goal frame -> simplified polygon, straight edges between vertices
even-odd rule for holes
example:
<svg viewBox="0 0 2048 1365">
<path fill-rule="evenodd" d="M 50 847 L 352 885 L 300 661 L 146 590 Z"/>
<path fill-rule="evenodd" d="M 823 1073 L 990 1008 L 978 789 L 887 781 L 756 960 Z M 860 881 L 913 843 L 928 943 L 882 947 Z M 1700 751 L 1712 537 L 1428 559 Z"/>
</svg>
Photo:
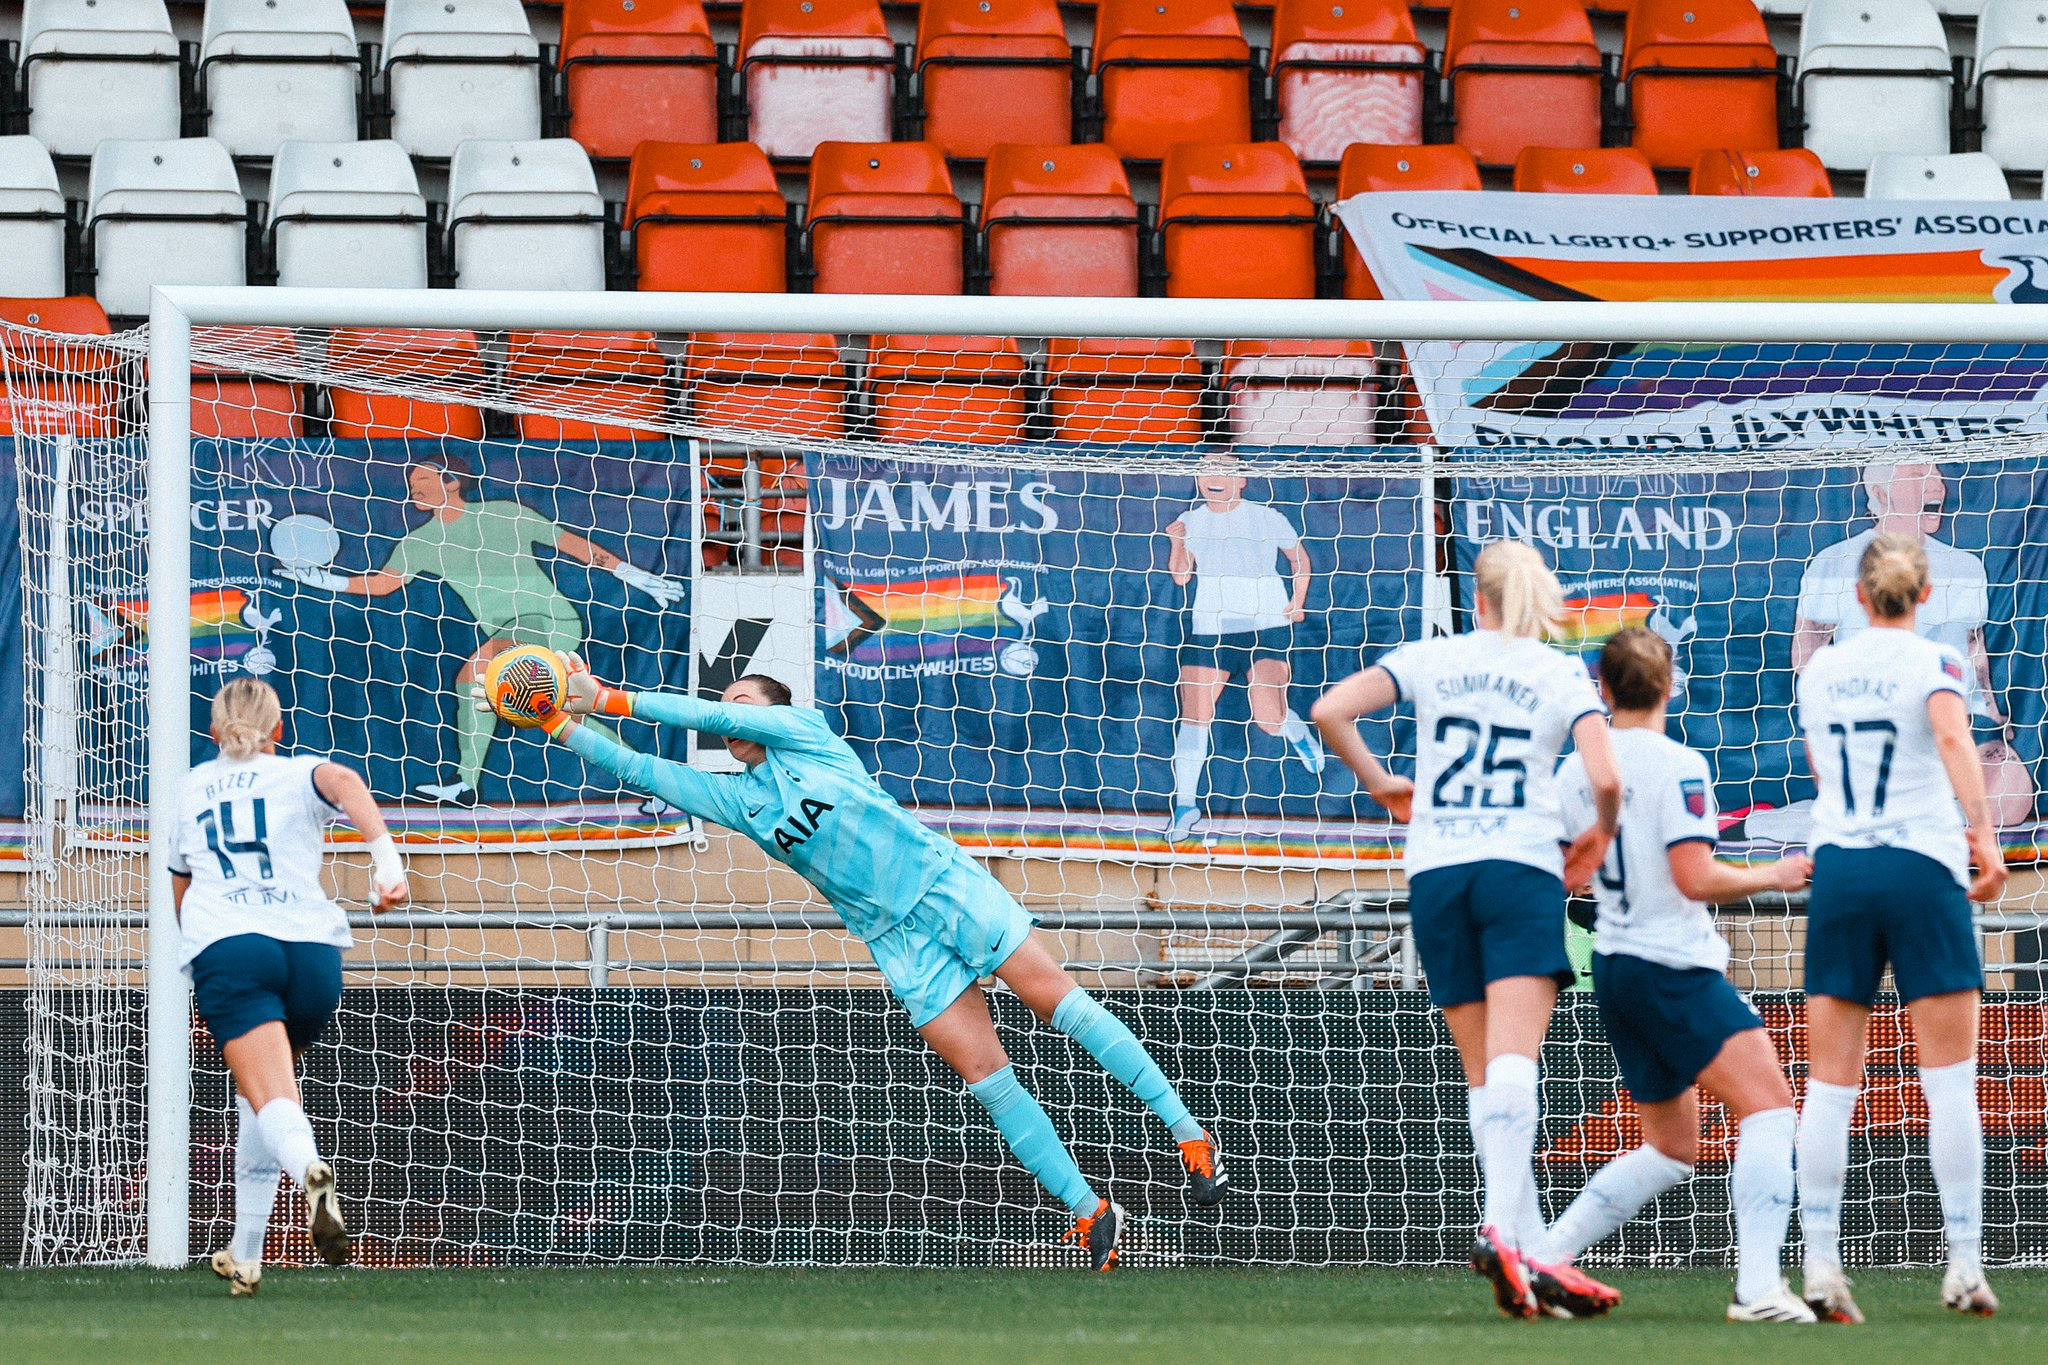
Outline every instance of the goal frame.
<svg viewBox="0 0 2048 1365">
<path fill-rule="evenodd" d="M 191 1104 L 190 994 L 183 972 L 169 866 L 176 790 L 189 765 L 191 485 L 192 331 L 203 326 L 370 327 L 506 330 L 1067 336 L 1221 339 L 1554 342 L 1581 341 L 1763 343 L 2048 344 L 2048 317 L 2028 307 L 1972 304 L 1880 304 L 1330 301 L 332 289 L 162 286 L 153 289 L 148 334 L 149 605 L 148 610 L 148 769 L 146 1262 L 166 1269 L 188 1264 Z M 1434 454 L 1426 445 L 1416 451 L 1427 470 Z"/>
</svg>

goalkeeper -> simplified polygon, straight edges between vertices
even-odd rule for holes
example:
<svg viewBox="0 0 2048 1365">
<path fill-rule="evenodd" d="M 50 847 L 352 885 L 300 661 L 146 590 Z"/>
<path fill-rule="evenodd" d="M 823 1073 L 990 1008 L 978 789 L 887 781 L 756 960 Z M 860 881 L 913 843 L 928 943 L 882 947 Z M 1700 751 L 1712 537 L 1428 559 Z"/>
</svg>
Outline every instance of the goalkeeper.
<svg viewBox="0 0 2048 1365">
<path fill-rule="evenodd" d="M 787 686 L 762 674 L 741 677 L 714 704 L 678 694 L 614 690 L 602 685 L 571 655 L 563 708 L 543 723 L 553 737 L 626 782 L 697 816 L 740 833 L 809 880 L 862 941 L 921 1036 L 966 1082 L 1020 1162 L 1078 1219 L 1068 1237 L 1084 1246 L 1096 1271 L 1113 1268 L 1124 1216 L 1119 1206 L 1095 1194 L 1039 1103 L 1023 1089 L 996 1032 L 977 979 L 992 975 L 1004 981 L 1035 1013 L 1083 1047 L 1171 1129 L 1196 1204 L 1219 1203 L 1228 1183 L 1212 1141 L 1130 1029 L 1080 988 L 1032 933 L 1033 920 L 998 882 L 949 840 L 922 825 L 883 790 L 818 711 L 793 706 Z M 634 751 L 579 718 L 594 713 L 689 728 L 721 738 L 746 772 L 723 777 Z"/>
</svg>

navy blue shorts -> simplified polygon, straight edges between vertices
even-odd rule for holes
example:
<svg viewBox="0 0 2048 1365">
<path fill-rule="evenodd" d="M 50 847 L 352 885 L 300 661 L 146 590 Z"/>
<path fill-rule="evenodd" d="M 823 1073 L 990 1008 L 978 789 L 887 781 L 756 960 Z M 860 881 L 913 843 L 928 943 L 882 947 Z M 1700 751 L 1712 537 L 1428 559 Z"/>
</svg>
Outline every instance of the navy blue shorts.
<svg viewBox="0 0 2048 1365">
<path fill-rule="evenodd" d="M 1408 894 L 1412 927 L 1432 1003 L 1442 1009 L 1483 1000 L 1486 984 L 1512 976 L 1548 976 L 1565 988 L 1576 980 L 1565 946 L 1565 890 L 1559 877 L 1522 863 L 1504 860 L 1484 860 L 1420 872 L 1409 881 Z"/>
<path fill-rule="evenodd" d="M 1291 650 L 1293 627 L 1289 625 L 1261 630 L 1214 635 L 1189 635 L 1178 652 L 1181 665 L 1215 668 L 1234 676 L 1247 674 L 1253 662 L 1267 658 L 1286 660 Z"/>
<path fill-rule="evenodd" d="M 1594 954 L 1593 975 L 1600 1016 L 1625 1083 L 1638 1103 L 1654 1104 L 1675 1098 L 1689 1090 L 1731 1037 L 1764 1024 L 1723 973 L 1705 968 L 1678 969 L 1627 954 Z"/>
<path fill-rule="evenodd" d="M 190 964 L 196 1008 L 220 1046 L 226 1044 L 267 1022 L 282 1022 L 295 1052 L 318 1040 L 339 1003 L 342 990 L 342 951 L 333 945 L 283 941 L 256 934 L 243 934 L 219 940 L 205 948 Z"/>
<path fill-rule="evenodd" d="M 1983 974 L 1967 893 L 1945 866 L 1922 853 L 1896 848 L 1852 849 L 1829 845 L 1815 849 L 1805 954 L 1805 991 L 1868 1006 L 1876 999 L 1887 963 L 1891 966 L 1902 1001 L 1982 988 Z"/>
</svg>

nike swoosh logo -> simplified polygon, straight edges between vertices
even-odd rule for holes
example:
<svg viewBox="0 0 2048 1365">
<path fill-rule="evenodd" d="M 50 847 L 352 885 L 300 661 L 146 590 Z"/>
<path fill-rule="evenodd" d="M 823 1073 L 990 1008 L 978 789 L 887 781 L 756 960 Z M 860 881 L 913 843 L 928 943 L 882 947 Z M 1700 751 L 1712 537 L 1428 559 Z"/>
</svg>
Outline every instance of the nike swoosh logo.
<svg viewBox="0 0 2048 1365">
<path fill-rule="evenodd" d="M 767 808 L 763 805 L 749 809 L 746 813 L 748 818 L 754 818 Z"/>
</svg>

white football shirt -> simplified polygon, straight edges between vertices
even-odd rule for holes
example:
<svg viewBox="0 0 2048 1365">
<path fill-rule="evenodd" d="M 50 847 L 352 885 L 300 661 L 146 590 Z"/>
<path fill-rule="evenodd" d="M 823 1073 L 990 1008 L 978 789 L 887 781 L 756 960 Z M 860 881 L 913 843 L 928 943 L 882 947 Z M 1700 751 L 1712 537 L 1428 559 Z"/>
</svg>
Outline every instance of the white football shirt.
<svg viewBox="0 0 2048 1365">
<path fill-rule="evenodd" d="M 1933 593 L 1916 615 L 1916 634 L 1954 649 L 1968 662 L 1971 636 L 1985 627 L 1989 616 L 1988 578 L 1981 557 L 1928 536 L 1921 542 L 1929 562 Z M 1870 620 L 1856 598 L 1861 556 L 1878 532 L 1873 528 L 1818 552 L 1801 576 L 1797 612 L 1801 618 L 1834 628 L 1833 642 L 1842 642 L 1868 628 Z M 1972 715 L 1989 715 L 1989 704 L 1972 669 L 1965 669 L 1964 694 Z"/>
<path fill-rule="evenodd" d="M 1926 702 L 1937 691 L 1966 695 L 1967 664 L 1958 650 L 1900 629 L 1871 628 L 1818 650 L 1797 680 L 1798 713 L 1817 783 L 1810 844 L 1851 848 L 1894 847 L 1919 852 L 1945 865 L 1962 885 L 1969 882 L 1965 822 L 1935 745 Z"/>
<path fill-rule="evenodd" d="M 192 768 L 180 786 L 180 815 L 173 842 L 171 871 L 192 878 L 180 911 L 184 965 L 217 940 L 243 934 L 258 934 L 284 941 L 324 943 L 346 948 L 352 940 L 344 912 L 327 897 L 321 881 L 324 825 L 341 813 L 314 788 L 313 774 L 326 757 L 259 755 L 243 760 L 218 758 Z"/>
<path fill-rule="evenodd" d="M 1586 714 L 1605 714 L 1582 663 L 1536 640 L 1489 630 L 1405 644 L 1377 661 L 1395 680 L 1401 698 L 1416 707 L 1418 751 L 1413 816 L 1407 834 L 1404 867 L 1410 876 L 1434 868 L 1491 859 L 1520 862 L 1562 876 L 1560 841 L 1581 831 L 1564 829 L 1555 792 L 1556 763 L 1575 723 Z"/>
<path fill-rule="evenodd" d="M 1685 898 L 1672 877 L 1668 851 L 1687 842 L 1717 843 L 1718 826 L 1710 773 L 1704 757 L 1660 733 L 1638 728 L 1616 729 L 1611 736 L 1625 792 L 1619 830 L 1592 885 L 1598 913 L 1595 951 L 1604 954 L 1625 954 L 1677 969 L 1702 968 L 1724 972 L 1730 953 L 1705 904 Z M 1567 758 L 1559 773 L 1560 800 L 1566 829 L 1581 830 L 1593 822 L 1596 812 L 1582 759 L 1576 753 Z"/>
<path fill-rule="evenodd" d="M 1283 514 L 1263 503 L 1240 501 L 1236 507 L 1220 513 L 1204 503 L 1195 505 L 1177 519 L 1184 532 L 1184 542 L 1194 561 L 1195 597 L 1192 610 L 1191 632 L 1200 636 L 1251 632 L 1288 625 L 1289 584 L 1280 571 L 1279 556 L 1301 545 L 1299 533 Z"/>
</svg>

